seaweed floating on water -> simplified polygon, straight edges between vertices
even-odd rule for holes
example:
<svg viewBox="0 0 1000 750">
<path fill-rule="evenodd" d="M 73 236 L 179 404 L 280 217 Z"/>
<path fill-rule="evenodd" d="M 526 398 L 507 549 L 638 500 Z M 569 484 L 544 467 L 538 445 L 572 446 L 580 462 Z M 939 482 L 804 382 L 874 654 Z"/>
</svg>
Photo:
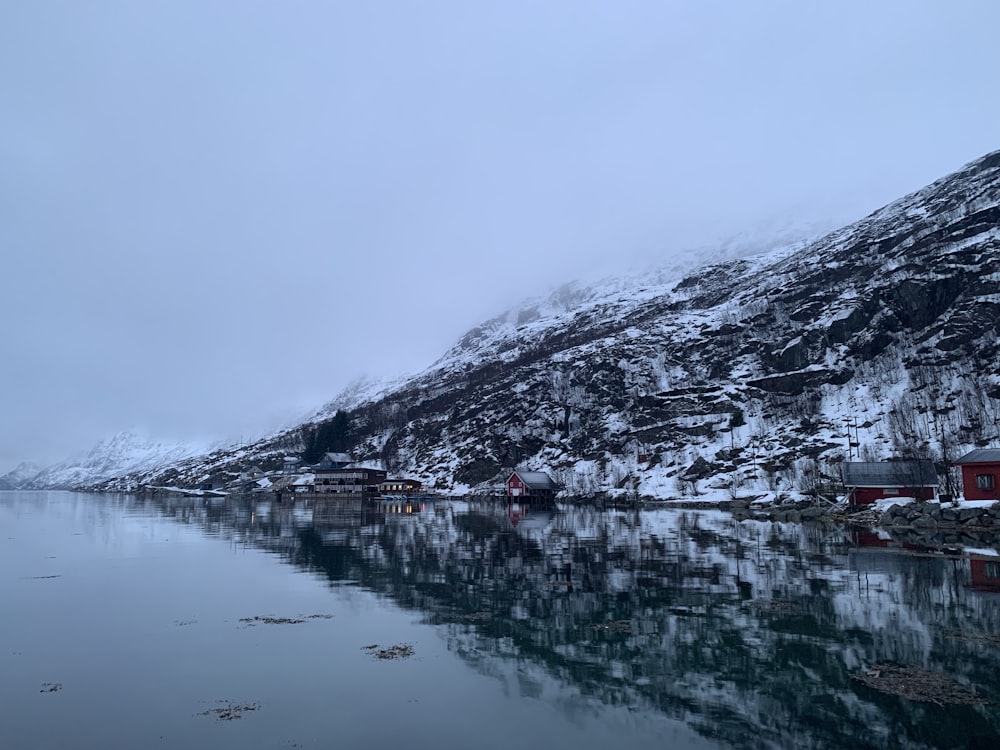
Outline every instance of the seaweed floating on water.
<svg viewBox="0 0 1000 750">
<path fill-rule="evenodd" d="M 300 624 L 305 622 L 305 619 L 297 618 L 262 616 L 256 616 L 252 617 L 242 618 L 239 621 L 249 626 L 253 626 L 259 623 L 270 624 Z"/>
<path fill-rule="evenodd" d="M 244 713 L 260 710 L 260 703 L 241 704 L 224 701 L 217 701 L 221 706 L 203 711 L 198 713 L 199 716 L 214 715 L 220 721 L 228 721 L 242 719 Z"/>
<path fill-rule="evenodd" d="M 876 665 L 863 674 L 855 674 L 851 677 L 878 691 L 915 701 L 935 703 L 940 706 L 948 704 L 982 705 L 990 702 L 976 694 L 973 690 L 942 673 L 930 671 L 914 666 L 901 666 L 883 663 Z"/>
<path fill-rule="evenodd" d="M 297 624 L 302 624 L 308 620 L 323 619 L 333 619 L 333 614 L 312 614 L 310 615 L 300 615 L 296 617 L 287 617 L 257 616 L 242 618 L 238 621 L 252 627 L 258 623 L 284 625 Z"/>
<path fill-rule="evenodd" d="M 373 644 L 363 647 L 362 649 L 370 652 L 374 658 L 381 660 L 390 660 L 407 658 L 415 654 L 412 645 L 403 643 L 405 644 L 397 644 L 386 648 L 382 648 L 377 644 Z"/>
</svg>

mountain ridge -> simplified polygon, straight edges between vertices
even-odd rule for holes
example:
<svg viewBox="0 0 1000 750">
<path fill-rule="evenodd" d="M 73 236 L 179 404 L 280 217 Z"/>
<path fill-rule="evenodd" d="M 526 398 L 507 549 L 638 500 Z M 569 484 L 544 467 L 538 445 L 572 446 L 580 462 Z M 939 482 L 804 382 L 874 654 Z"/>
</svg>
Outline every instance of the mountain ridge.
<svg viewBox="0 0 1000 750">
<path fill-rule="evenodd" d="M 0 488 L 32 490 L 43 489 L 81 489 L 125 475 L 152 470 L 207 453 L 205 447 L 192 443 L 177 443 L 156 441 L 143 436 L 135 430 L 125 430 L 99 442 L 81 457 L 68 459 L 46 467 L 25 462 L 0 478 Z"/>
<path fill-rule="evenodd" d="M 707 486 L 744 492 L 795 487 L 803 490 L 835 477 L 837 464 L 856 455 L 875 460 L 908 454 L 946 462 L 962 449 L 1000 440 L 1000 348 L 996 338 L 1000 305 L 1000 154 L 999 150 L 810 243 L 703 266 L 679 280 L 650 276 L 583 288 L 569 283 L 545 298 L 473 327 L 426 371 L 385 385 L 360 384 L 331 402 L 303 426 L 281 432 L 240 451 L 218 451 L 87 485 L 94 489 L 133 489 L 149 483 L 188 482 L 247 461 L 266 462 L 302 447 L 302 428 L 348 410 L 354 424 L 354 456 L 452 493 L 469 492 L 511 466 L 548 471 L 573 494 L 632 492 L 658 498 L 695 494 Z"/>
</svg>

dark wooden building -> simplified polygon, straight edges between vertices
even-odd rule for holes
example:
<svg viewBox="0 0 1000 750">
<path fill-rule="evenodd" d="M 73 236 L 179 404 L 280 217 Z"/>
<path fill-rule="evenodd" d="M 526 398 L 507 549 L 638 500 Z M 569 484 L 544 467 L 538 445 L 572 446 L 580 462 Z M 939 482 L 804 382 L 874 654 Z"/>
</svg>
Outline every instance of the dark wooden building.
<svg viewBox="0 0 1000 750">
<path fill-rule="evenodd" d="M 386 479 L 387 472 L 383 470 L 365 467 L 323 468 L 315 467 L 314 472 L 314 489 L 316 493 L 335 494 L 361 494 L 378 493 L 379 484 Z"/>
</svg>

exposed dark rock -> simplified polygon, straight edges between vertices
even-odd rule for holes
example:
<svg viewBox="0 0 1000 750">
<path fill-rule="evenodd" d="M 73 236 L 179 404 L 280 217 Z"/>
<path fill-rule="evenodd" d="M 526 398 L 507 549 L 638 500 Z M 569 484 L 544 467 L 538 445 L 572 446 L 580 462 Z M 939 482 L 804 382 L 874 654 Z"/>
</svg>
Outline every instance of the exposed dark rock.
<svg viewBox="0 0 1000 750">
<path fill-rule="evenodd" d="M 455 473 L 455 481 L 463 484 L 474 485 L 490 480 L 498 474 L 502 468 L 500 463 L 490 460 L 480 459 L 461 466 Z M 512 466 L 514 461 L 509 461 Z"/>
<path fill-rule="evenodd" d="M 715 475 L 716 471 L 713 465 L 708 462 L 704 457 L 699 456 L 683 474 L 684 478 L 690 480 L 701 480 Z"/>
<path fill-rule="evenodd" d="M 817 386 L 830 381 L 833 374 L 830 370 L 816 369 L 793 372 L 753 379 L 748 381 L 748 385 L 770 393 L 793 395 L 802 394 L 807 387 Z"/>
<path fill-rule="evenodd" d="M 522 465 L 549 472 L 572 493 L 613 492 L 626 465 L 641 493 L 643 482 L 661 492 L 695 453 L 715 457 L 716 464 L 700 458 L 683 476 L 700 480 L 733 473 L 755 490 L 802 481 L 801 461 L 812 458 L 828 466 L 843 456 L 843 413 L 863 391 L 866 424 L 857 439 L 881 458 L 912 448 L 935 449 L 943 429 L 950 444 L 966 448 L 1000 440 L 1000 425 L 978 415 L 1000 412 L 996 334 L 1000 313 L 990 275 L 1000 266 L 1000 244 L 993 235 L 1000 220 L 1000 151 L 801 249 L 754 260 L 728 260 L 654 289 L 648 277 L 635 281 L 641 295 L 620 284 L 590 288 L 569 287 L 474 328 L 430 369 L 396 387 L 341 399 L 336 408 L 350 409 L 356 460 L 383 464 L 442 487 L 490 482 L 502 465 Z M 233 450 L 88 486 L 108 489 L 193 482 L 202 475 L 237 470 L 248 460 L 274 463 L 302 431 L 295 429 L 263 440 L 242 453 Z M 718 434 L 736 408 L 746 415 L 747 427 Z M 580 461 L 590 461 L 595 471 L 577 472 Z M 634 457 L 641 453 L 657 457 L 639 464 Z M 736 451 L 754 437 L 753 450 Z M 333 418 L 333 405 L 317 421 Z M 913 385 L 900 396 L 899 382 Z"/>
</svg>

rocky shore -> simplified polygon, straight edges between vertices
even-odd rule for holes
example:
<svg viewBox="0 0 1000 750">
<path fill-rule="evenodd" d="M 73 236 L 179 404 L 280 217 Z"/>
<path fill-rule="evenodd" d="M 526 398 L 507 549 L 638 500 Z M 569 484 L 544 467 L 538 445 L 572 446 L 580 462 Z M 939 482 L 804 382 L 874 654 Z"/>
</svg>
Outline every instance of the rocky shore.
<svg viewBox="0 0 1000 750">
<path fill-rule="evenodd" d="M 729 509 L 737 519 L 748 518 L 790 523 L 813 522 L 836 522 L 871 528 L 878 527 L 890 532 L 893 537 L 901 541 L 931 545 L 950 544 L 969 545 L 982 544 L 991 545 L 1000 541 L 1000 503 L 978 506 L 941 504 L 936 502 L 913 502 L 894 504 L 884 508 L 873 506 L 847 506 L 820 500 L 800 500 L 768 505 L 758 505 L 748 501 L 731 503 Z"/>
</svg>

